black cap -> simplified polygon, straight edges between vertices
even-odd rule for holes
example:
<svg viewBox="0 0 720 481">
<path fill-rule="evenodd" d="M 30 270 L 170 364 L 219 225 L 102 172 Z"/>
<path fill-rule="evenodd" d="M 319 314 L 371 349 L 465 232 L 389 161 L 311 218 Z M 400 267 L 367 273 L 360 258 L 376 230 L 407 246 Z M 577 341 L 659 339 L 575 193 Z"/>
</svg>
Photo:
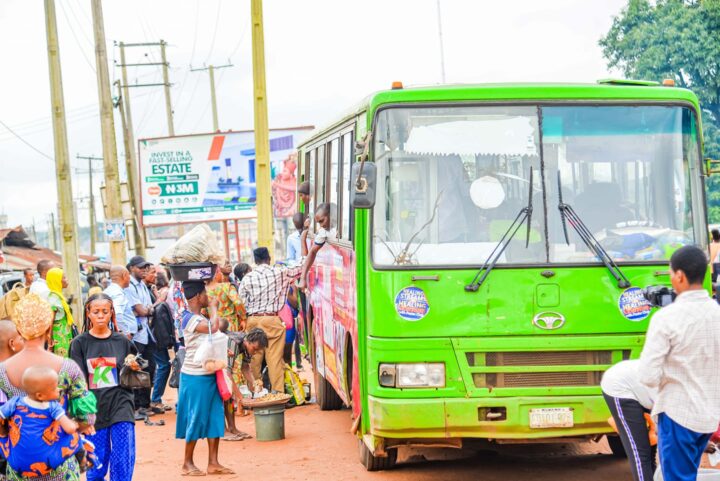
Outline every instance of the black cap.
<svg viewBox="0 0 720 481">
<path fill-rule="evenodd" d="M 187 300 L 192 299 L 206 290 L 206 286 L 204 281 L 184 281 L 182 284 L 183 292 Z"/>
<path fill-rule="evenodd" d="M 129 261 L 126 267 L 129 269 L 132 267 L 144 268 L 145 267 L 152 266 L 153 264 L 145 260 L 145 258 L 141 256 L 133 256 Z"/>
<path fill-rule="evenodd" d="M 257 264 L 265 262 L 269 262 L 271 259 L 270 254 L 268 248 L 264 247 L 259 247 L 253 250 L 254 259 Z"/>
</svg>

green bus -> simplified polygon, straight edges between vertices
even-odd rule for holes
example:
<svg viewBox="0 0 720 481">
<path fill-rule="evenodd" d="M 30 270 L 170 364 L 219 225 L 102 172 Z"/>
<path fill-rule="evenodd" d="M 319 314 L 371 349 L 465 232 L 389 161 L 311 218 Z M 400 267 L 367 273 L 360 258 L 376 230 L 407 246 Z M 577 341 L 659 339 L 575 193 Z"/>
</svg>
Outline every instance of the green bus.
<svg viewBox="0 0 720 481">
<path fill-rule="evenodd" d="M 394 466 L 398 446 L 459 446 L 473 437 L 501 443 L 594 441 L 611 432 L 599 385 L 603 372 L 617 361 L 639 357 L 651 313 L 670 298 L 667 260 L 673 251 L 686 243 L 708 248 L 699 106 L 693 92 L 652 82 L 607 80 L 592 84 L 497 84 L 394 88 L 371 95 L 355 109 L 299 146 L 300 179 L 312 182 L 311 210 L 321 203 L 330 203 L 333 231 L 309 275 L 305 329 L 313 362 L 317 400 L 322 410 L 351 406 L 362 462 L 371 471 Z M 608 437 L 613 450 L 622 450 L 617 438 Z"/>
</svg>

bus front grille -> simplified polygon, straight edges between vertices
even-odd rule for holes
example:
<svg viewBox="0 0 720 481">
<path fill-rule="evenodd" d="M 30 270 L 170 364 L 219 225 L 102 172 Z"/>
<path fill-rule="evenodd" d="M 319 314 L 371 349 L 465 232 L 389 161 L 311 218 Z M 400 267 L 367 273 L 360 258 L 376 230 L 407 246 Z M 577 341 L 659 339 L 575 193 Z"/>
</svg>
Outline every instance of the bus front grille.
<svg viewBox="0 0 720 481">
<path fill-rule="evenodd" d="M 466 353 L 468 364 L 475 371 L 489 370 L 493 372 L 472 372 L 474 385 L 479 388 L 550 387 L 599 386 L 604 369 L 613 362 L 613 351 L 605 350 L 596 350 L 592 351 L 512 352 L 474 352 Z M 621 357 L 626 360 L 629 356 L 629 351 L 621 351 Z M 513 367 L 502 373 L 502 367 Z M 557 370 L 548 370 L 548 368 L 556 365 Z M 578 370 L 579 366 L 583 366 L 587 369 Z"/>
</svg>

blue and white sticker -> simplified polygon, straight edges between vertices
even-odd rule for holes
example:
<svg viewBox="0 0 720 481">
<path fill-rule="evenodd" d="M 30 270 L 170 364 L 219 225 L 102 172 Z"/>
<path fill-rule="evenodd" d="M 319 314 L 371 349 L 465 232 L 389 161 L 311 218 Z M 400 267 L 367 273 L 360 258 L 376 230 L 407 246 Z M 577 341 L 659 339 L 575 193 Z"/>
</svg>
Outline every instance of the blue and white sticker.
<svg viewBox="0 0 720 481">
<path fill-rule="evenodd" d="M 429 304 L 426 296 L 423 290 L 417 287 L 406 287 L 397 293 L 395 300 L 395 309 L 399 316 L 408 321 L 418 321 L 425 317 L 429 311 Z"/>
<path fill-rule="evenodd" d="M 622 315 L 628 320 L 636 322 L 644 320 L 650 315 L 652 306 L 651 305 L 644 296 L 641 289 L 637 287 L 632 287 L 625 290 L 621 295 L 618 302 L 618 306 Z"/>
</svg>

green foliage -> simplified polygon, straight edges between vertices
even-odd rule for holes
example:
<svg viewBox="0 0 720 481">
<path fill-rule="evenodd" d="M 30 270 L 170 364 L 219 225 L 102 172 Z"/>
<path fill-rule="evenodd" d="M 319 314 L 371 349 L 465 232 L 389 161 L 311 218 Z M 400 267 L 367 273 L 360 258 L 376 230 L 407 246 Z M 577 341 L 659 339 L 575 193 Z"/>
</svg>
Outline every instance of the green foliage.
<svg viewBox="0 0 720 481">
<path fill-rule="evenodd" d="M 693 90 L 699 98 L 702 111 L 705 156 L 720 160 L 720 0 L 629 0 L 627 7 L 615 18 L 609 32 L 599 42 L 609 67 L 620 69 L 626 77 L 659 80 L 672 77 L 679 86 Z M 714 175 L 707 180 L 707 194 L 710 223 L 720 223 L 720 175 Z"/>
</svg>

